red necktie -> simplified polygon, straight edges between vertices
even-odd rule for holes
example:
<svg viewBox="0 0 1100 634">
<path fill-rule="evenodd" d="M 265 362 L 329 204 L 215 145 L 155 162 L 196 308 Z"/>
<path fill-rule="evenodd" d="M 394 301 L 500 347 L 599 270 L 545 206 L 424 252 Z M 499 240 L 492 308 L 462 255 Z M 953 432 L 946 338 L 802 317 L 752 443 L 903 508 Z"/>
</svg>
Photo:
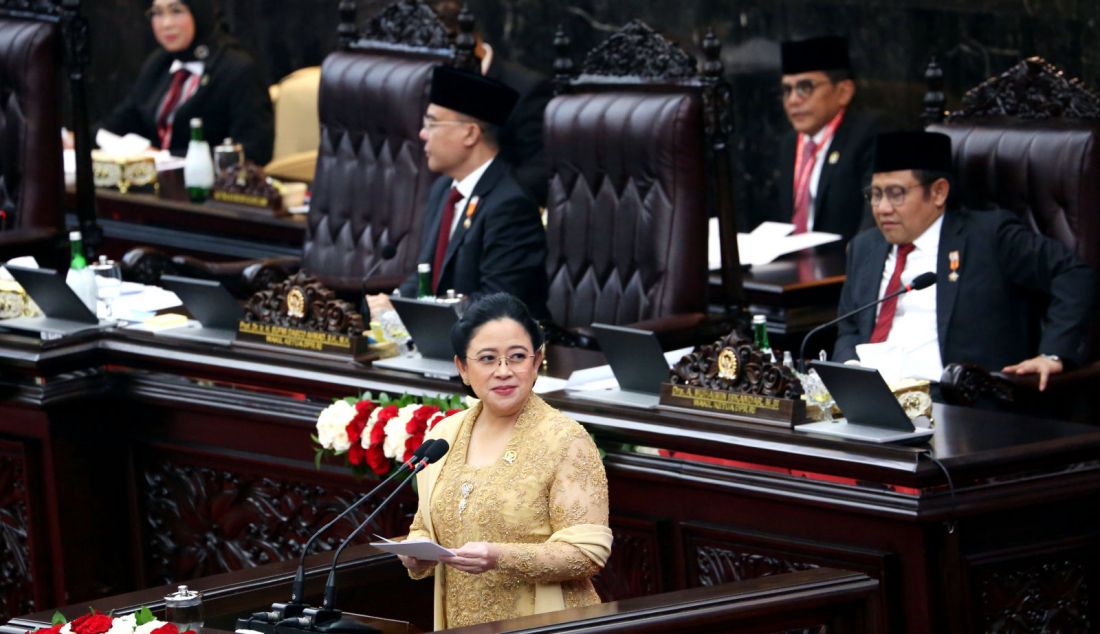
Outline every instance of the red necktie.
<svg viewBox="0 0 1100 634">
<path fill-rule="evenodd" d="M 885 341 L 889 334 L 896 311 L 899 297 L 895 296 L 883 302 L 870 339 L 870 343 L 879 343 Z M 901 287 L 901 276 L 905 266 L 908 254 L 912 252 L 915 248 L 913 244 L 904 244 L 898 246 L 895 268 L 888 282 L 884 296 L 895 292 Z"/>
<path fill-rule="evenodd" d="M 808 226 L 810 206 L 810 182 L 816 159 L 816 153 L 817 147 L 812 138 L 807 137 L 803 145 L 803 154 L 797 172 L 797 182 L 803 186 L 795 191 L 795 203 L 792 221 L 795 226 L 793 234 L 800 234 L 808 231 Z"/>
<path fill-rule="evenodd" d="M 445 202 L 442 215 L 436 246 L 432 272 L 432 285 L 435 292 L 439 294 L 438 284 L 441 271 L 449 243 L 456 205 L 463 197 L 456 187 L 452 187 Z"/>
<path fill-rule="evenodd" d="M 187 69 L 181 68 L 173 73 L 172 82 L 160 109 L 157 119 L 157 128 L 161 149 L 168 149 L 170 144 L 173 126 L 171 121 L 172 115 L 182 99 L 184 85 L 191 74 Z"/>
</svg>

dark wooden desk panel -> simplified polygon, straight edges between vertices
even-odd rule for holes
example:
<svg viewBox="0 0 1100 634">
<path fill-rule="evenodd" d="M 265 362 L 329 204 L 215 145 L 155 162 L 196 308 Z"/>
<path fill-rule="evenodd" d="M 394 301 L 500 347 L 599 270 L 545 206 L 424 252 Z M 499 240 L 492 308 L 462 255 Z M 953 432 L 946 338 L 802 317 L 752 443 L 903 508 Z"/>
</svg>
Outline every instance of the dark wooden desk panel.
<svg viewBox="0 0 1100 634">
<path fill-rule="evenodd" d="M 770 343 L 777 348 L 796 351 L 803 335 L 814 327 L 835 317 L 837 305 L 845 278 L 845 251 L 839 245 L 828 245 L 781 257 L 770 264 L 753 266 L 744 273 L 743 283 L 751 314 L 763 314 L 767 317 Z M 815 337 L 813 349 L 824 348 L 831 351 L 835 333 L 827 332 Z M 709 287 L 712 298 L 720 296 L 720 276 L 711 275 Z"/>
<path fill-rule="evenodd" d="M 173 254 L 181 253 L 213 260 L 228 260 L 300 255 L 306 229 L 305 215 L 275 217 L 271 212 L 221 206 L 212 203 L 197 205 L 184 200 L 173 200 L 151 194 L 135 193 L 121 194 L 112 190 L 96 189 L 97 213 L 104 232 L 104 252 L 116 259 L 134 246 L 153 246 Z M 71 209 L 76 200 L 71 190 L 66 197 L 66 207 Z"/>
<path fill-rule="evenodd" d="M 880 582 L 874 600 L 881 630 L 918 632 L 979 630 L 1002 611 L 1036 618 L 1025 605 L 1002 605 L 998 596 L 1027 596 L 1029 584 L 1056 589 L 1048 615 L 1097 620 L 1097 523 L 1090 512 L 1100 501 L 1100 431 L 1092 427 L 945 407 L 937 409 L 938 429 L 931 449 L 861 445 L 737 421 L 661 411 L 644 412 L 580 402 L 559 394 L 546 398 L 588 427 L 606 449 L 616 547 L 598 586 L 609 597 L 626 598 L 794 570 L 837 567 L 858 571 Z M 217 565 L 246 566 L 292 555 L 301 535 L 364 488 L 340 468 L 313 468 L 308 438 L 317 413 L 332 397 L 364 389 L 426 393 L 457 390 L 457 383 L 431 381 L 326 357 L 292 355 L 255 346 L 229 350 L 131 333 L 110 333 L 95 339 L 17 345 L 11 337 L 0 348 L 0 367 L 15 377 L 0 416 L 63 402 L 78 406 L 109 385 L 99 434 L 131 455 L 131 475 L 114 490 L 129 490 L 125 519 L 86 514 L 136 545 L 117 557 L 131 573 L 96 581 L 118 589 L 167 577 L 213 571 L 187 563 L 190 552 L 216 562 L 218 553 L 245 552 L 246 558 Z M 76 412 L 58 413 L 53 435 L 35 436 L 18 423 L 0 431 L 34 458 L 53 442 L 64 443 L 75 427 L 59 423 Z M 185 522 L 150 504 L 160 497 L 187 504 L 197 489 L 202 500 L 224 499 L 222 516 L 205 512 Z M 50 569 L 37 571 L 71 594 L 96 593 L 54 562 Z M 635 444 L 726 460 L 718 464 L 634 452 Z M 413 497 L 385 513 L 384 525 L 395 532 L 409 520 Z M 173 527 L 168 550 L 158 545 L 148 522 L 159 517 Z M 83 375 L 64 362 L 67 345 L 76 359 L 93 367 Z M 32 501 L 48 518 L 62 515 L 49 499 Z M 249 517 L 257 528 L 242 532 L 232 517 Z M 44 465 L 39 479 L 80 473 L 52 473 Z M 928 457 L 935 457 L 952 476 L 953 493 L 943 470 Z M 249 515 L 257 503 L 273 512 Z"/>
</svg>

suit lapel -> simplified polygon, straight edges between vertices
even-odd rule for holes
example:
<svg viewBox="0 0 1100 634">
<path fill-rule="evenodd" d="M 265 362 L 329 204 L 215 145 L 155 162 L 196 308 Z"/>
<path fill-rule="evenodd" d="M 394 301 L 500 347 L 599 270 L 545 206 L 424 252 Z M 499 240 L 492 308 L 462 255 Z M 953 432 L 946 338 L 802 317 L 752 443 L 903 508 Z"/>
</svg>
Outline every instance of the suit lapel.
<svg viewBox="0 0 1100 634">
<path fill-rule="evenodd" d="M 955 213 L 945 212 L 941 229 L 937 258 L 937 282 L 936 286 L 937 316 L 937 326 L 939 345 L 942 359 L 948 329 L 958 293 L 959 284 L 949 278 L 951 252 L 958 252 L 960 263 L 964 261 L 966 240 L 965 223 L 962 217 Z M 963 272 L 960 266 L 959 273 Z"/>
<path fill-rule="evenodd" d="M 506 167 L 505 163 L 494 158 L 492 162 L 478 181 L 469 199 L 461 210 L 456 209 L 456 213 L 462 218 L 450 239 L 440 275 L 441 278 L 457 252 L 469 230 L 466 221 L 466 213 L 475 197 L 479 200 L 474 216 L 469 218 L 471 226 L 481 215 L 477 210 L 483 208 L 483 200 L 496 184 L 503 174 Z M 438 232 L 438 220 L 436 224 Z"/>
<path fill-rule="evenodd" d="M 817 194 L 814 199 L 814 227 L 821 226 L 825 218 L 822 214 L 827 207 L 822 204 L 826 197 L 832 180 L 833 174 L 843 157 L 843 153 L 848 136 L 849 126 L 848 127 L 850 113 L 845 113 L 845 117 L 837 128 L 831 141 L 820 159 L 823 163 L 817 187 Z M 833 163 L 829 159 L 835 152 L 838 156 L 837 162 Z"/>
</svg>

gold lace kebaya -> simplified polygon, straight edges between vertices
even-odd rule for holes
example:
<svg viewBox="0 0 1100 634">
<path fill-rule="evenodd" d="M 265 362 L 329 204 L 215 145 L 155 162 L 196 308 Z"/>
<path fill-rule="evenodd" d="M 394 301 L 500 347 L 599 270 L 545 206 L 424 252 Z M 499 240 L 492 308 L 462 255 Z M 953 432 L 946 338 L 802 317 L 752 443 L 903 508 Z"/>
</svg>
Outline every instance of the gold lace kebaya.
<svg viewBox="0 0 1100 634">
<path fill-rule="evenodd" d="M 426 505 L 422 502 L 410 530 L 410 537 L 431 538 L 452 550 L 475 540 L 496 543 L 502 552 L 496 569 L 479 574 L 468 574 L 446 566 L 435 566 L 434 573 L 443 575 L 436 589 L 442 592 L 443 619 L 436 615 L 436 628 L 462 626 L 533 614 L 550 608 L 536 606 L 538 591 L 548 584 L 560 592 L 559 608 L 589 605 L 600 602 L 589 578 L 599 571 L 609 551 L 607 480 L 598 451 L 585 429 L 532 394 L 517 419 L 513 433 L 500 458 L 492 464 L 474 469 L 465 463 L 472 430 L 482 407 L 478 405 L 441 423 L 437 429 L 454 434 L 454 441 L 430 494 L 431 532 L 421 517 Z M 577 544 L 550 538 L 573 526 L 581 534 L 597 535 L 594 539 L 582 538 Z M 606 549 L 588 548 L 588 542 L 606 540 Z"/>
</svg>

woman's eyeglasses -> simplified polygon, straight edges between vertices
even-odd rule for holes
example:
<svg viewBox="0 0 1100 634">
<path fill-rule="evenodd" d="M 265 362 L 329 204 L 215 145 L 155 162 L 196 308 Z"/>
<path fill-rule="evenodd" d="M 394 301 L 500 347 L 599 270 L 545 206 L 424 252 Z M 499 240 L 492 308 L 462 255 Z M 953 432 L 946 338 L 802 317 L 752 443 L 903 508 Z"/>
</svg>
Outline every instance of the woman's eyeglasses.
<svg viewBox="0 0 1100 634">
<path fill-rule="evenodd" d="M 525 363 L 528 359 L 532 359 L 536 355 L 525 352 L 515 352 L 505 355 L 499 355 L 490 353 L 486 353 L 472 358 L 467 356 L 467 359 L 475 362 L 486 369 L 499 366 L 502 361 L 505 366 L 519 366 Z"/>
</svg>

